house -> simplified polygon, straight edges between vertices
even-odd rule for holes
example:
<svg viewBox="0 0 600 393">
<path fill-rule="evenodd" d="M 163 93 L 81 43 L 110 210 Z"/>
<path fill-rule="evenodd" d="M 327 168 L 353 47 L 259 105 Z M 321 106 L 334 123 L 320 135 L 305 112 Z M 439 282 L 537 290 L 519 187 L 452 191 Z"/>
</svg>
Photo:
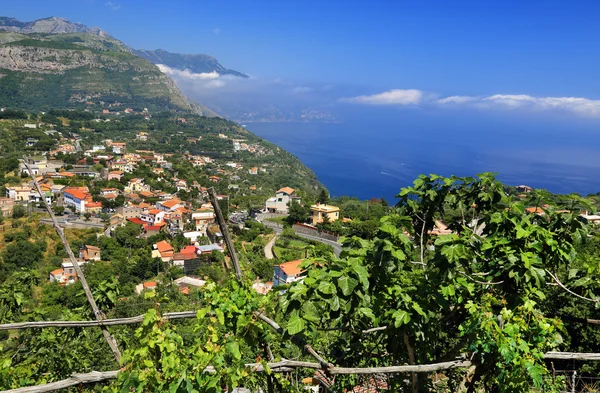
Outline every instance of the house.
<svg viewBox="0 0 600 393">
<path fill-rule="evenodd" d="M 3 217 L 8 217 L 12 216 L 13 211 L 14 207 L 14 200 L 10 198 L 6 197 L 0 197 L 0 211 Z"/>
<path fill-rule="evenodd" d="M 89 177 L 94 178 L 99 177 L 99 173 L 96 171 L 90 168 L 86 165 L 75 165 L 72 169 L 68 171 L 68 172 L 73 174 L 77 176 Z"/>
<path fill-rule="evenodd" d="M 159 234 L 162 229 L 163 227 L 164 229 L 164 225 L 149 225 L 145 224 L 142 228 L 142 237 L 147 238 Z"/>
<path fill-rule="evenodd" d="M 31 187 L 24 185 L 19 186 L 6 187 L 6 196 L 14 201 L 19 202 L 19 201 L 28 202 L 29 200 L 29 195 L 31 191 Z"/>
<path fill-rule="evenodd" d="M 192 244 L 197 242 L 199 238 L 201 238 L 205 236 L 205 232 L 195 231 L 189 231 L 191 232 L 187 232 L 183 233 L 183 236 L 189 240 Z"/>
<path fill-rule="evenodd" d="M 190 261 L 199 259 L 198 256 L 197 251 L 195 246 L 191 245 L 192 246 L 187 246 L 181 249 L 180 252 L 174 254 L 173 256 L 172 263 L 174 266 L 183 267 L 186 272 L 192 269 L 185 269 L 186 264 L 189 265 Z M 191 270 L 190 273 L 194 273 Z M 196 269 L 192 270 L 197 270 L 197 266 Z M 198 262 L 200 261 L 195 261 Z"/>
<path fill-rule="evenodd" d="M 156 225 L 160 223 L 163 223 L 164 221 L 165 212 L 158 209 L 148 209 L 150 210 L 145 210 L 140 214 L 139 218 L 146 223 L 150 225 Z"/>
<path fill-rule="evenodd" d="M 288 209 L 289 203 L 292 201 L 300 202 L 300 198 L 295 195 L 295 190 L 289 187 L 283 187 L 276 192 L 276 196 L 268 199 L 265 205 L 266 210 L 271 213 L 281 213 L 288 214 Z"/>
<path fill-rule="evenodd" d="M 163 211 L 175 211 L 179 208 L 184 207 L 182 201 L 176 198 L 174 198 L 169 200 L 158 202 L 156 205 L 157 208 Z"/>
<path fill-rule="evenodd" d="M 173 247 L 167 242 L 163 240 L 153 245 L 152 257 L 154 258 L 157 257 L 162 259 L 163 262 L 169 262 L 173 259 L 174 251 Z"/>
<path fill-rule="evenodd" d="M 208 225 L 214 223 L 215 219 L 215 214 L 213 209 L 205 208 L 203 209 L 192 213 L 192 219 L 195 224 L 197 231 L 206 231 Z"/>
<path fill-rule="evenodd" d="M 149 185 L 145 184 L 144 180 L 140 178 L 134 178 L 130 180 L 128 184 L 125 188 L 125 192 L 128 193 L 138 193 L 144 191 L 151 191 Z"/>
<path fill-rule="evenodd" d="M 142 141 L 147 141 L 148 137 L 148 133 L 146 132 L 140 132 L 136 134 L 136 139 Z"/>
<path fill-rule="evenodd" d="M 182 191 L 187 191 L 187 182 L 184 180 L 179 179 L 175 181 L 175 186 L 177 189 L 179 191 L 184 190 Z"/>
<path fill-rule="evenodd" d="M 124 174 L 122 171 L 111 171 L 108 174 L 108 176 L 107 181 L 114 180 L 120 181 Z"/>
<path fill-rule="evenodd" d="M 125 218 L 120 214 L 115 214 L 110 217 L 110 222 L 109 226 L 111 231 L 116 229 L 116 228 L 124 225 Z"/>
<path fill-rule="evenodd" d="M 105 146 L 101 145 L 93 145 L 92 148 L 92 152 L 96 152 L 103 151 L 105 150 Z"/>
<path fill-rule="evenodd" d="M 86 211 L 85 206 L 85 202 L 91 202 L 91 195 L 87 187 L 71 187 L 65 189 L 63 193 L 63 202 L 65 206 L 70 208 L 74 211 L 78 213 L 83 213 Z"/>
<path fill-rule="evenodd" d="M 273 286 L 284 285 L 302 279 L 304 271 L 301 268 L 303 260 L 295 260 L 281 264 L 274 267 L 274 275 Z"/>
<path fill-rule="evenodd" d="M 196 246 L 197 251 L 199 255 L 213 254 L 212 253 L 213 251 L 224 252 L 224 249 L 217 244 L 210 244 L 208 245 L 204 245 Z"/>
<path fill-rule="evenodd" d="M 217 183 L 220 181 L 220 177 L 216 176 L 210 176 L 209 179 L 210 182 Z"/>
<path fill-rule="evenodd" d="M 185 294 L 189 294 L 189 291 L 190 287 L 194 287 L 198 288 L 204 286 L 206 283 L 206 281 L 188 276 L 184 276 L 174 280 L 174 282 L 179 288 L 180 292 L 184 293 Z"/>
<path fill-rule="evenodd" d="M 126 151 L 126 143 L 124 142 L 113 142 L 110 144 L 111 150 L 112 148 L 113 153 L 118 154 L 124 154 Z"/>
<path fill-rule="evenodd" d="M 256 281 L 252 286 L 253 289 L 260 294 L 266 295 L 270 292 L 274 284 L 272 281 L 264 283 L 260 282 L 261 281 Z"/>
<path fill-rule="evenodd" d="M 101 260 L 101 253 L 100 248 L 95 246 L 89 245 L 85 245 L 80 249 L 79 254 L 79 258 L 80 258 L 87 262 L 88 261 L 92 260 L 97 261 Z"/>
<path fill-rule="evenodd" d="M 323 222 L 326 215 L 329 222 L 332 222 L 338 220 L 340 216 L 340 211 L 339 207 L 325 204 L 321 204 L 317 203 L 316 205 L 311 205 L 311 216 L 312 224 L 316 225 Z"/>
<path fill-rule="evenodd" d="M 20 161 L 19 165 L 19 169 L 21 174 L 30 176 L 43 175 L 55 172 L 64 166 L 64 162 L 57 160 L 49 160 L 45 157 L 40 155 L 41 156 L 29 156 Z M 26 167 L 29 166 L 29 169 Z"/>
<path fill-rule="evenodd" d="M 258 173 L 258 169 L 257 167 L 253 167 L 248 170 L 248 171 L 250 175 L 257 175 Z"/>
<path fill-rule="evenodd" d="M 101 202 L 87 201 L 85 203 L 85 211 L 93 214 L 97 214 L 101 213 L 102 209 L 102 204 Z"/>
<path fill-rule="evenodd" d="M 122 216 L 124 220 L 126 220 L 130 218 L 135 218 L 139 217 L 143 210 L 143 208 L 133 205 L 129 205 L 131 206 L 123 206 L 119 207 L 116 209 L 116 213 Z"/>
<path fill-rule="evenodd" d="M 78 281 L 77 275 L 74 267 L 72 263 L 69 258 L 65 258 L 61 264 L 61 268 L 51 271 L 49 277 L 50 282 L 56 282 L 60 285 L 68 285 Z M 76 259 L 77 263 L 81 266 L 85 264 L 86 262 L 80 259 Z"/>
</svg>

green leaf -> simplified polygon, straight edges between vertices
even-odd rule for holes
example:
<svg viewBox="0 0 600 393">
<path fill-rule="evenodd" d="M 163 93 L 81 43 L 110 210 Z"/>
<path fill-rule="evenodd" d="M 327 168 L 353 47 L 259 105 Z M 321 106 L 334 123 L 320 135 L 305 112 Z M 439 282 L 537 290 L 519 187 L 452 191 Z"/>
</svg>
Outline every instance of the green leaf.
<svg viewBox="0 0 600 393">
<path fill-rule="evenodd" d="M 392 318 L 394 318 L 394 326 L 397 328 L 401 326 L 402 324 L 406 324 L 411 321 L 410 320 L 410 314 L 403 310 L 397 310 L 392 314 Z"/>
<path fill-rule="evenodd" d="M 224 315 L 222 311 L 220 309 L 216 309 L 215 311 L 215 315 L 216 315 L 218 320 L 221 325 L 224 325 L 225 323 L 224 319 Z"/>
<path fill-rule="evenodd" d="M 316 322 L 320 320 L 319 314 L 317 309 L 313 302 L 309 301 L 307 301 L 302 305 L 303 318 L 309 321 Z"/>
<path fill-rule="evenodd" d="M 241 360 L 241 355 L 237 341 L 231 341 L 226 344 L 226 348 L 227 352 L 231 354 L 237 361 Z"/>
<path fill-rule="evenodd" d="M 343 276 L 345 277 L 341 277 L 338 281 L 338 285 L 341 290 L 343 295 L 345 296 L 349 296 L 353 292 L 354 288 L 358 285 L 358 281 L 355 279 L 348 276 Z"/>
<path fill-rule="evenodd" d="M 302 319 L 297 315 L 293 315 L 290 319 L 287 324 L 287 330 L 290 335 L 294 335 L 299 333 L 303 331 L 305 328 L 305 321 Z"/>
<path fill-rule="evenodd" d="M 318 291 L 324 294 L 332 294 L 335 290 L 335 286 L 330 282 L 325 281 L 321 281 L 318 287 Z"/>
</svg>

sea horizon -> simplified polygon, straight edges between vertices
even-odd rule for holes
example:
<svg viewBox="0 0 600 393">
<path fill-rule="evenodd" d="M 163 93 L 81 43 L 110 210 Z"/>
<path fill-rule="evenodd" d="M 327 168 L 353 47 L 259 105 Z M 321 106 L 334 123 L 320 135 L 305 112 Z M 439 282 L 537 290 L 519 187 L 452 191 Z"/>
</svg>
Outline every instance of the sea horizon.
<svg viewBox="0 0 600 393">
<path fill-rule="evenodd" d="M 248 122 L 247 129 L 294 154 L 317 175 L 318 180 L 329 190 L 332 196 L 348 196 L 367 199 L 384 197 L 391 202 L 401 188 L 409 186 L 418 175 L 434 173 L 441 175 L 474 176 L 483 172 L 495 172 L 499 180 L 508 185 L 519 185 L 523 184 L 561 194 L 577 193 L 583 195 L 594 194 L 600 191 L 600 180 L 596 176 L 600 168 L 595 148 L 600 142 L 600 138 L 593 125 L 583 122 L 576 123 L 556 118 L 518 118 L 514 121 L 477 113 L 470 117 L 459 118 L 450 114 L 434 116 L 422 111 L 378 111 L 359 112 L 341 122 Z"/>
</svg>

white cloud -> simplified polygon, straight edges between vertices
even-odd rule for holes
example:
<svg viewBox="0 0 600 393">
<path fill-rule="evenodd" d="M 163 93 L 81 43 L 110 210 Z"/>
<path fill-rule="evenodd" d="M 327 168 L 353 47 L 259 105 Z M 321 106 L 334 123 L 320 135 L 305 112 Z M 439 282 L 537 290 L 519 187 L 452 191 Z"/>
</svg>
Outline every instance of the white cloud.
<svg viewBox="0 0 600 393">
<path fill-rule="evenodd" d="M 406 90 L 402 89 L 394 89 L 386 92 L 370 95 L 364 95 L 343 99 L 341 101 L 361 104 L 378 105 L 417 105 L 421 103 L 423 96 L 423 92 L 419 90 L 411 89 Z"/>
<path fill-rule="evenodd" d="M 537 97 L 521 94 L 517 95 L 495 94 L 496 95 L 478 97 L 472 96 L 453 96 L 437 100 L 435 103 L 445 105 L 449 104 L 458 105 L 471 105 L 482 108 L 526 109 L 537 111 L 555 110 L 571 112 L 579 115 L 596 116 L 600 116 L 600 100 L 594 100 L 581 97 Z"/>
<path fill-rule="evenodd" d="M 115 2 L 109 1 L 108 1 L 103 4 L 114 11 L 115 11 L 119 10 L 121 7 L 121 5 Z"/>
<path fill-rule="evenodd" d="M 193 73 L 187 69 L 183 70 L 178 70 L 162 64 L 157 64 L 157 67 L 164 73 L 170 76 L 176 77 L 174 76 L 180 77 L 185 79 L 198 80 L 209 80 L 218 79 L 221 75 L 215 71 L 204 73 Z"/>
</svg>

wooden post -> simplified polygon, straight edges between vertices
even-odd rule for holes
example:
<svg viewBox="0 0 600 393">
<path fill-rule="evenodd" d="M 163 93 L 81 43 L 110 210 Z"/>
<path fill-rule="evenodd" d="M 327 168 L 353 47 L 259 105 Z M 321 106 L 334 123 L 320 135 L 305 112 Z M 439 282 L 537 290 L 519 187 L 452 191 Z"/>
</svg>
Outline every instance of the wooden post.
<svg viewBox="0 0 600 393">
<path fill-rule="evenodd" d="M 243 277 L 238 257 L 236 253 L 234 245 L 229 234 L 228 228 L 224 218 L 221 211 L 220 207 L 216 198 L 214 187 L 210 187 L 208 191 L 210 199 L 215 211 L 220 229 L 226 243 L 230 256 L 232 262 L 234 266 L 236 277 L 239 281 Z"/>
<path fill-rule="evenodd" d="M 50 206 L 47 202 L 37 181 L 26 161 L 26 157 L 24 157 L 24 163 L 29 173 L 38 192 L 41 197 L 53 223 L 56 231 L 60 238 L 81 283 L 88 301 L 91 306 L 95 316 L 96 320 L 104 320 L 105 316 L 99 309 L 93 297 L 93 295 L 85 278 L 84 274 L 75 257 L 66 238 L 63 230 L 59 225 Z M 107 342 L 111 349 L 116 360 L 120 365 L 121 354 L 116 342 L 105 326 L 101 326 L 102 332 Z"/>
</svg>

